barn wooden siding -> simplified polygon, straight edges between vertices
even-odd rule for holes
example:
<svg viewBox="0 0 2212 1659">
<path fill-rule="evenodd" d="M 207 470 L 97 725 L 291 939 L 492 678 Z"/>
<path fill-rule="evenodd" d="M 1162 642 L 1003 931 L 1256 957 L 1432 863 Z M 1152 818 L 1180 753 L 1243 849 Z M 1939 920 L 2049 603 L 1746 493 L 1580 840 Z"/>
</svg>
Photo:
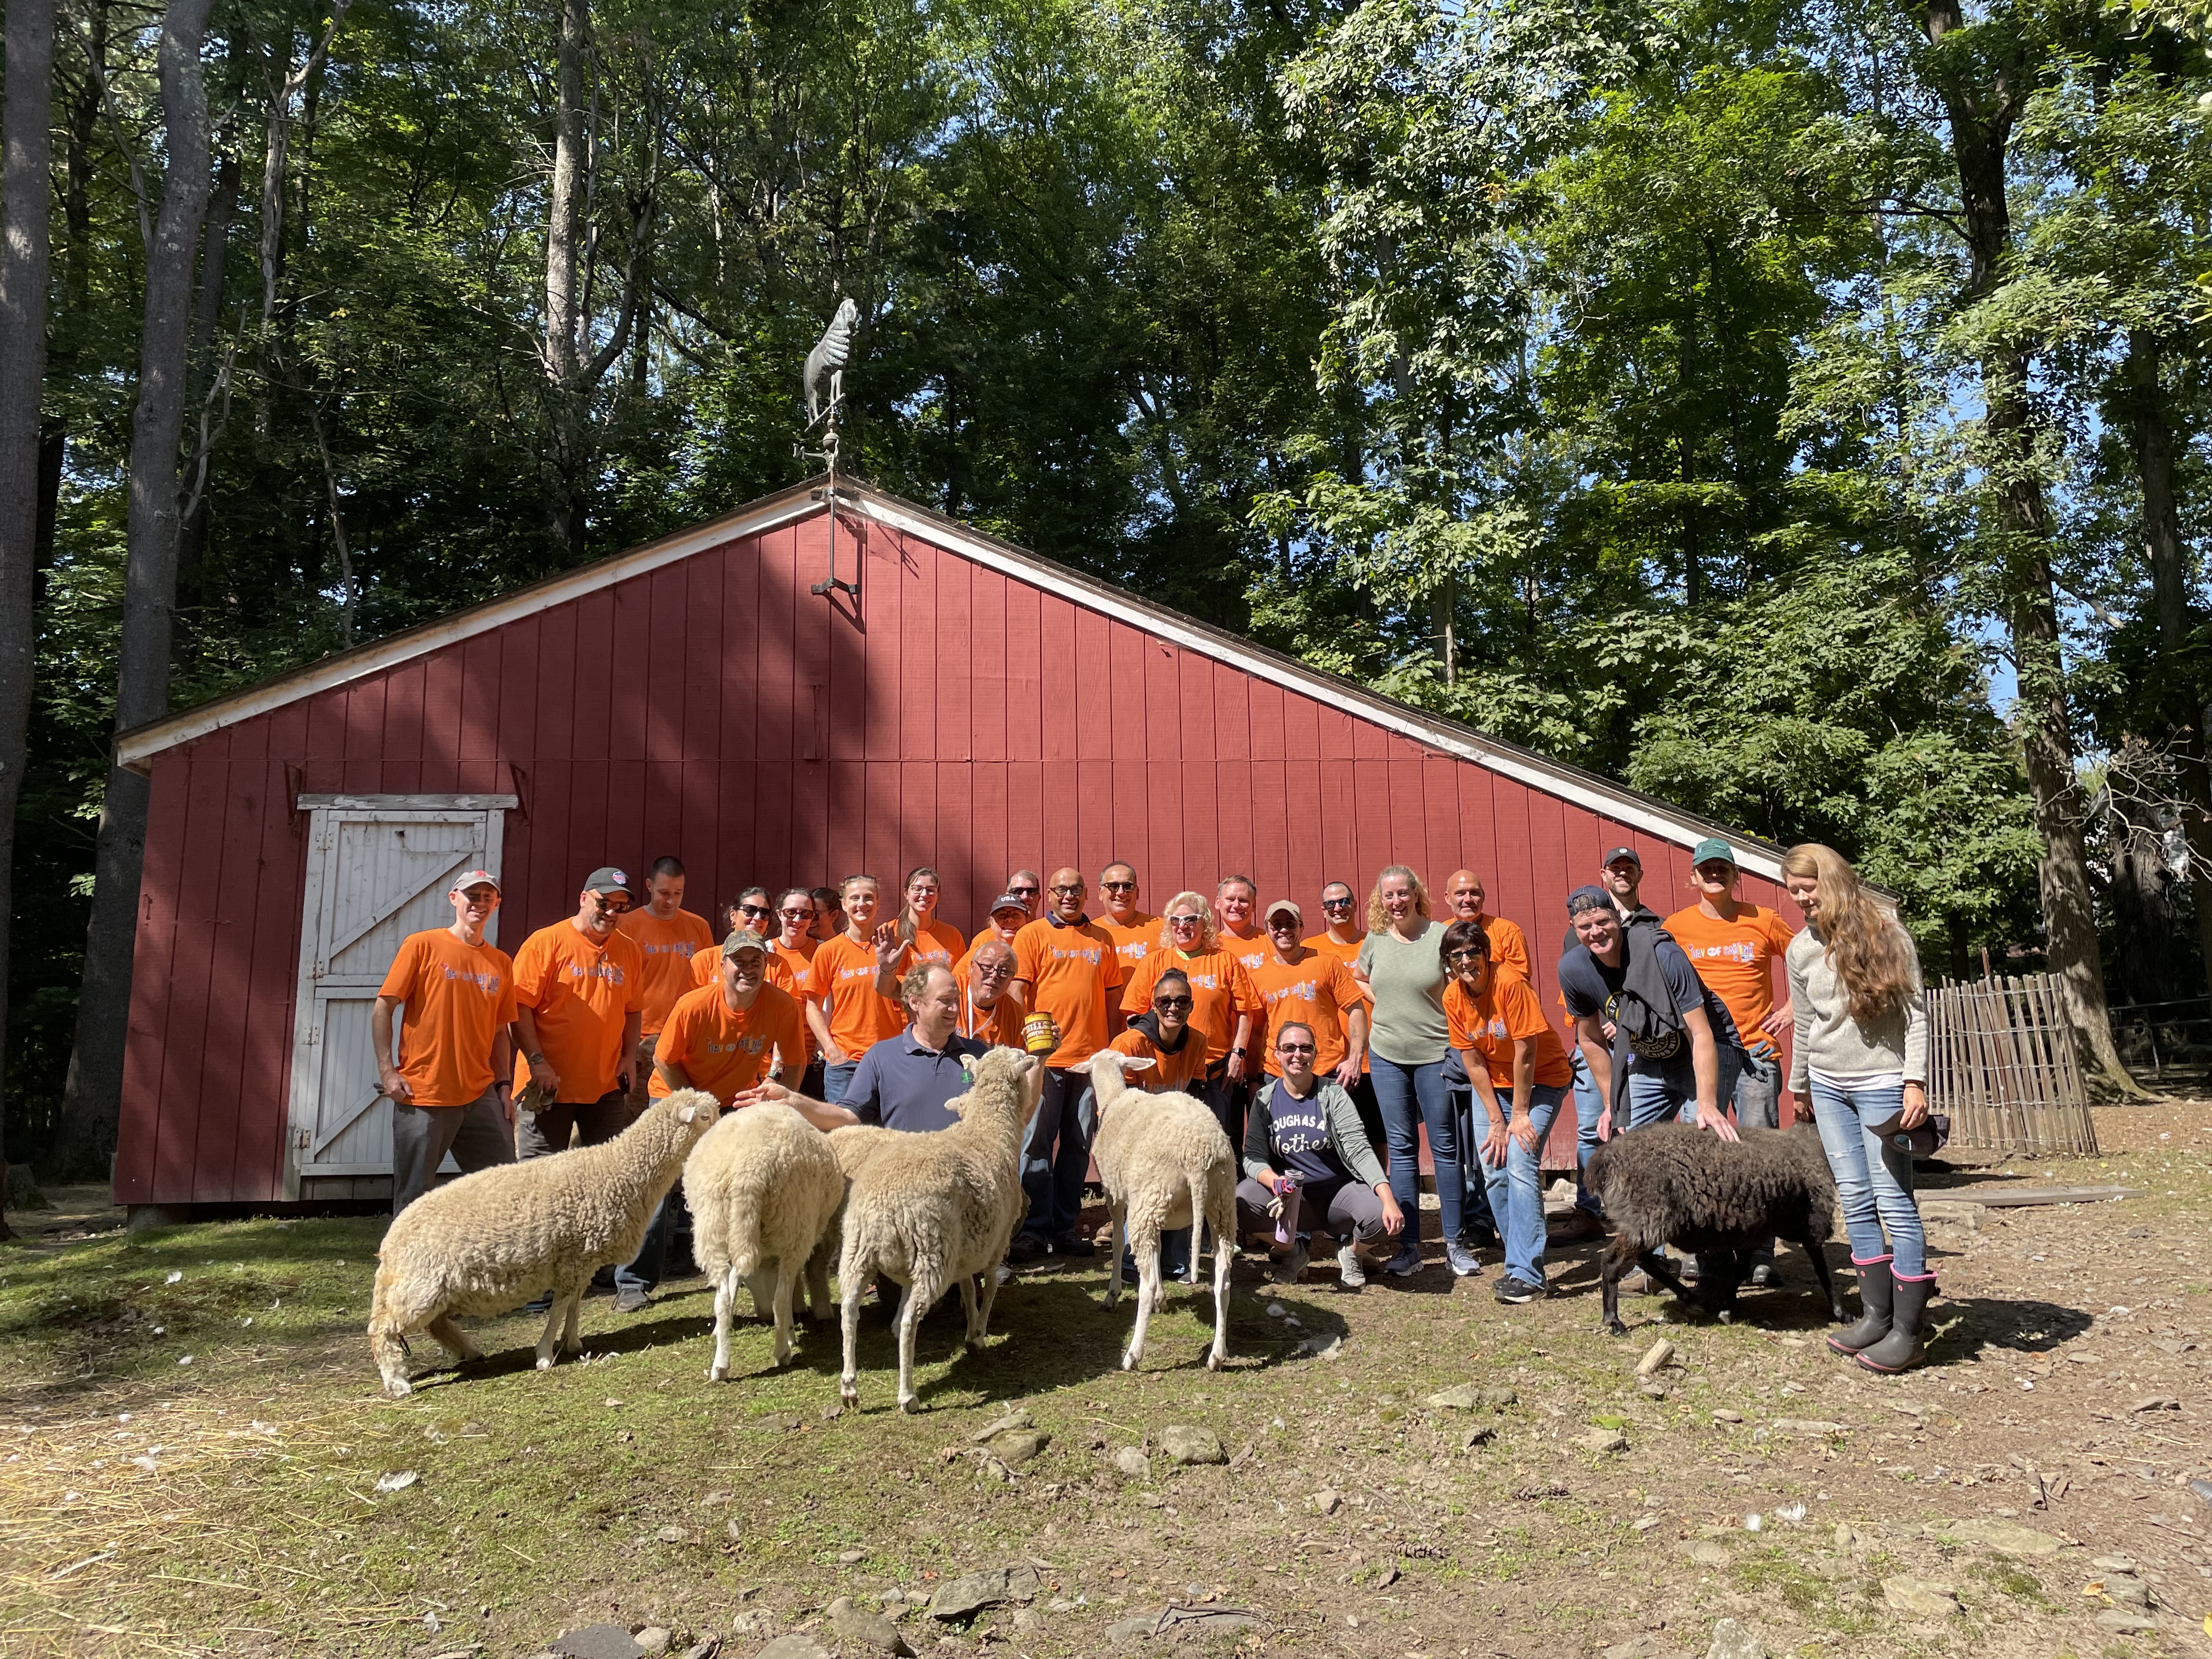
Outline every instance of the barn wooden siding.
<svg viewBox="0 0 2212 1659">
<path fill-rule="evenodd" d="M 506 823 L 499 941 L 511 952 L 529 931 L 569 913 L 583 875 L 603 862 L 632 868 L 672 852 L 688 865 L 690 908 L 705 913 L 747 883 L 817 883 L 867 870 L 891 886 L 914 864 L 941 871 L 945 916 L 972 930 L 1012 867 L 1133 862 L 1148 908 L 1232 872 L 1252 875 L 1264 897 L 1294 896 L 1318 932 L 1321 885 L 1342 878 L 1364 896 L 1380 866 L 1405 861 L 1434 885 L 1462 864 L 1486 878 L 1492 909 L 1523 925 L 1548 1008 L 1566 892 L 1593 876 L 1606 848 L 1634 844 L 1647 866 L 1646 900 L 1663 913 L 1687 901 L 1687 848 L 1395 733 L 1367 717 L 1176 644 L 905 532 L 839 518 L 839 574 L 862 555 L 860 602 L 808 592 L 829 570 L 830 519 L 823 514 L 728 543 L 232 725 L 155 757 L 115 1194 L 119 1203 L 269 1201 L 283 1196 L 287 1091 L 306 850 L 299 793 L 515 793 Z M 1746 874 L 1744 897 L 1774 904 L 1774 884 Z"/>
</svg>

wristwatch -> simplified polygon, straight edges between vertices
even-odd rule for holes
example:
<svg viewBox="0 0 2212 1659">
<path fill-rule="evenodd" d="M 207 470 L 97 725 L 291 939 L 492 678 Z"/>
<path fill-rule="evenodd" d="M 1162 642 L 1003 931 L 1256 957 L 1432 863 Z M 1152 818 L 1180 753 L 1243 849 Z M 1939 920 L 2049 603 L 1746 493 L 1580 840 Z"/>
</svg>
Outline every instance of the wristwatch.
<svg viewBox="0 0 2212 1659">
<path fill-rule="evenodd" d="M 543 1051 L 527 1052 L 525 1056 L 527 1064 L 534 1065 L 544 1062 L 545 1058 Z"/>
</svg>

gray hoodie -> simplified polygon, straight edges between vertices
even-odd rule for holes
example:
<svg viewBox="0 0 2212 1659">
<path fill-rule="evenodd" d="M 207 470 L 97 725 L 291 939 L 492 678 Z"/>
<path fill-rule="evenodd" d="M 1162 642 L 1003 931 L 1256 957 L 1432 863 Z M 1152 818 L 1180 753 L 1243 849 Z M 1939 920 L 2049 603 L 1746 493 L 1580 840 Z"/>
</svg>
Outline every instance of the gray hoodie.
<svg viewBox="0 0 2212 1659">
<path fill-rule="evenodd" d="M 1785 959 L 1796 1023 L 1790 1089 L 1800 1097 L 1807 1093 L 1808 1068 L 1817 1068 L 1828 1077 L 1844 1079 L 1901 1073 L 1905 1081 L 1925 1084 L 1928 1074 L 1928 1024 L 1917 952 L 1906 936 L 1912 964 L 1911 989 L 1903 1005 L 1869 1027 L 1863 1027 L 1850 1017 L 1846 988 L 1832 969 L 1815 927 L 1808 926 L 1792 939 Z"/>
</svg>

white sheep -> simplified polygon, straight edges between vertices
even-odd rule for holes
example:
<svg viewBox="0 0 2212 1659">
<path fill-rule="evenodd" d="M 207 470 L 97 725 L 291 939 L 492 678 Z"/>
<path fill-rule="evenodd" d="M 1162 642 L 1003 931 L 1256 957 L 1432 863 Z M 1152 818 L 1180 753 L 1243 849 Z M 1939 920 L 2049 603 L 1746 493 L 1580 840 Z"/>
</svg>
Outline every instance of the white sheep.
<svg viewBox="0 0 2212 1659">
<path fill-rule="evenodd" d="M 1159 1240 L 1162 1231 L 1188 1227 L 1201 1219 L 1212 1229 L 1215 1247 L 1215 1331 L 1206 1365 L 1217 1370 L 1226 1358 L 1230 1266 L 1237 1239 L 1236 1161 L 1226 1136 L 1209 1108 L 1185 1091 L 1146 1094 L 1128 1085 L 1124 1073 L 1149 1067 L 1154 1061 L 1107 1048 L 1085 1063 L 1096 1092 L 1098 1116 L 1092 1149 L 1113 1218 L 1112 1261 L 1105 1305 L 1113 1307 L 1121 1291 L 1124 1244 L 1134 1254 L 1139 1276 L 1137 1320 L 1121 1365 L 1132 1370 L 1140 1362 L 1150 1318 L 1160 1291 Z"/>
<path fill-rule="evenodd" d="M 981 1347 L 997 1287 L 994 1272 L 1025 1209 L 1019 1162 L 1022 1136 L 1041 1097 L 1045 1071 L 1041 1059 L 996 1047 L 972 1064 L 969 1092 L 948 1103 L 961 1121 L 941 1132 L 910 1133 L 856 1126 L 834 1130 L 829 1140 L 848 1181 L 839 1267 L 843 1338 L 841 1398 L 857 1404 L 856 1357 L 862 1291 L 874 1275 L 907 1288 L 898 1317 L 898 1404 L 903 1413 L 914 1407 L 913 1356 L 917 1325 L 949 1285 L 958 1284 L 967 1319 L 966 1346 Z"/>
<path fill-rule="evenodd" d="M 578 1328 L 581 1298 L 598 1267 L 633 1259 L 654 1211 L 680 1176 L 686 1158 L 715 1119 L 718 1103 L 709 1092 L 682 1090 L 653 1103 L 622 1133 L 608 1142 L 469 1173 L 413 1200 L 392 1223 L 381 1243 L 368 1331 L 386 1395 L 399 1399 L 412 1391 L 404 1372 L 407 1332 L 423 1328 L 460 1363 L 482 1355 L 453 1316 L 496 1315 L 550 1290 L 553 1302 L 536 1354 L 538 1369 L 550 1369 L 557 1350 L 572 1358 L 581 1351 Z"/>
<path fill-rule="evenodd" d="M 794 1289 L 805 1276 L 810 1319 L 827 1319 L 831 1307 L 827 1279 L 833 1225 L 844 1195 L 844 1176 L 824 1134 L 787 1103 L 764 1101 L 729 1115 L 699 1141 L 684 1168 L 684 1192 L 694 1221 L 694 1252 L 699 1266 L 715 1285 L 714 1354 L 707 1380 L 721 1381 L 729 1375 L 729 1328 L 739 1283 L 750 1287 L 757 1310 L 775 1322 L 775 1364 L 781 1367 L 790 1358 Z"/>
</svg>

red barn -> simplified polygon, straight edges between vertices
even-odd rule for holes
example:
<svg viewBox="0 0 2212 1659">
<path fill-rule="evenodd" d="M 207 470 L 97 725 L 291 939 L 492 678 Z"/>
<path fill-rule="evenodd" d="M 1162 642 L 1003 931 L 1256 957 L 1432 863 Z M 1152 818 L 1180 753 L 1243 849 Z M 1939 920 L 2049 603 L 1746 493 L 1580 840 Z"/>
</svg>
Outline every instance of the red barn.
<svg viewBox="0 0 2212 1659">
<path fill-rule="evenodd" d="M 504 941 L 569 913 L 586 872 L 675 853 L 689 866 L 691 908 L 705 912 L 749 882 L 816 884 L 866 869 L 893 883 L 917 863 L 943 872 L 945 915 L 972 928 L 1012 867 L 1133 862 L 1151 905 L 1237 872 L 1309 908 L 1332 878 L 1364 892 L 1384 864 L 1405 861 L 1434 884 L 1462 865 L 1486 876 L 1491 909 L 1525 926 L 1547 1004 L 1565 897 L 1616 843 L 1638 848 L 1656 908 L 1683 902 L 1690 845 L 1718 832 L 1739 848 L 1748 900 L 1777 902 L 1778 851 L 1596 776 L 1366 690 L 881 492 L 841 481 L 832 514 L 820 481 L 141 727 L 121 738 L 122 760 L 152 780 L 114 1194 L 134 1206 L 375 1198 L 389 1194 L 390 1127 L 370 1059 L 368 1008 L 402 935 L 447 922 L 450 877 L 478 864 L 502 873 Z"/>
</svg>

